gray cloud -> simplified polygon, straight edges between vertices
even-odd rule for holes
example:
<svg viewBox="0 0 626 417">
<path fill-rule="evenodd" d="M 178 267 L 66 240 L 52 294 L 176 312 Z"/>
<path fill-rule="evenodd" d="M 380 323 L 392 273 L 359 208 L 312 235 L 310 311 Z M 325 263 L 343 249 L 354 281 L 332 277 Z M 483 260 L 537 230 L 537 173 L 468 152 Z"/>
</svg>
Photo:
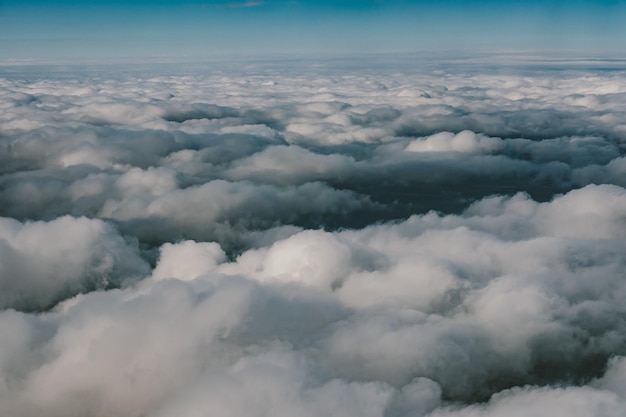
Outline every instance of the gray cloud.
<svg viewBox="0 0 626 417">
<path fill-rule="evenodd" d="M 60 301 L 82 292 L 111 288 L 127 285 L 141 278 L 149 269 L 147 263 L 140 257 L 137 247 L 124 240 L 112 227 L 101 221 L 65 216 L 48 222 L 33 222 L 22 224 L 12 219 L 0 218 L 0 307 L 28 310 L 39 310 L 48 308 Z"/>
<path fill-rule="evenodd" d="M 491 71 L 459 67 L 420 72 L 379 68 L 273 66 L 256 62 L 210 72 L 167 75 L 158 72 L 65 76 L 42 70 L 0 77 L 0 286 L 0 334 L 9 336 L 0 339 L 0 415 L 97 416 L 245 415 L 407 417 L 411 416 L 624 415 L 626 392 L 626 284 L 626 193 L 624 77 L 622 71 Z"/>
</svg>

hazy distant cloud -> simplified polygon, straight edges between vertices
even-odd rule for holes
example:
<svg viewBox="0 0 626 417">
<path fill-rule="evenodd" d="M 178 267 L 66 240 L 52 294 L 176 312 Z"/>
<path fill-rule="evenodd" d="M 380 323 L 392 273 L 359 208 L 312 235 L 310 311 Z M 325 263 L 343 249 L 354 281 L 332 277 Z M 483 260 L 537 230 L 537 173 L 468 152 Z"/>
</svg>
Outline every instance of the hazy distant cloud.
<svg viewBox="0 0 626 417">
<path fill-rule="evenodd" d="M 226 416 L 505 416 L 557 414 L 623 416 L 626 394 L 626 282 L 625 82 L 622 72 L 481 72 L 472 67 L 423 72 L 349 67 L 351 62 L 332 68 L 245 63 L 251 67 L 172 76 L 145 73 L 57 76 L 48 73 L 0 78 L 0 284 L 0 333 L 11 336 L 0 339 L 0 415 L 15 416 L 199 416 L 210 412 Z"/>
<path fill-rule="evenodd" d="M 236 2 L 226 3 L 226 7 L 232 8 L 251 7 L 255 7 L 260 6 L 265 4 L 265 2 L 261 1 L 248 1 L 246 2 Z"/>
</svg>

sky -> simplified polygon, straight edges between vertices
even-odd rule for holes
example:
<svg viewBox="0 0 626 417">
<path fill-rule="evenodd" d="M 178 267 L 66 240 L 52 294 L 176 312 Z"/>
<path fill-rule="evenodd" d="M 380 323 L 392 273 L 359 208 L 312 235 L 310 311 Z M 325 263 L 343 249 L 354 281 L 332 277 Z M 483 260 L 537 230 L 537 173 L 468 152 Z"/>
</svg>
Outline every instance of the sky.
<svg viewBox="0 0 626 417">
<path fill-rule="evenodd" d="M 58 59 L 207 58 L 223 56 L 339 55 L 365 53 L 405 53 L 436 50 L 457 51 L 560 50 L 592 52 L 598 54 L 621 53 L 626 32 L 623 23 L 626 19 L 626 2 L 621 0 L 605 1 L 544 1 L 528 0 L 506 1 L 448 0 L 438 1 L 398 0 L 343 0 L 335 1 L 283 0 L 234 1 L 210 0 L 157 1 L 137 0 L 123 1 L 87 0 L 0 0 L 0 59 Z"/>
</svg>

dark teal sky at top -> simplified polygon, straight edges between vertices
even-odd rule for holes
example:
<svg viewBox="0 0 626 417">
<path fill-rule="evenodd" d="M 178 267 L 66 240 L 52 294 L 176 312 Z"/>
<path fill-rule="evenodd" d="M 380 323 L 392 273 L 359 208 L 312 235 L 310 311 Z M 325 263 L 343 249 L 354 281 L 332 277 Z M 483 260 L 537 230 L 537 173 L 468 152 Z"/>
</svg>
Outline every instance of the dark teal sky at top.
<svg viewBox="0 0 626 417">
<path fill-rule="evenodd" d="M 128 1 L 80 0 L 0 0 L 0 59 L 56 59 L 162 57 L 203 57 L 219 56 L 339 54 L 373 52 L 411 52 L 445 50 L 499 51 L 504 50 L 558 50 L 620 53 L 626 51 L 626 1 L 549 1 L 521 0 L 516 1 L 476 0 L 414 1 L 406 0 L 342 0 L 338 1 L 282 0 L 221 1 L 201 0 L 132 0 Z"/>
</svg>

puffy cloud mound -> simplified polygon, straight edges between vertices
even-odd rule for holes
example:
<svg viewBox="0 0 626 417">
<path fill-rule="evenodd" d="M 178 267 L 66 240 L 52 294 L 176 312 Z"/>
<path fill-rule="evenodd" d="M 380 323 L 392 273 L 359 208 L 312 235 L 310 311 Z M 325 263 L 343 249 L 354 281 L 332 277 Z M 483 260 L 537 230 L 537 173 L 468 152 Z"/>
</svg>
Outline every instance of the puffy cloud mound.
<svg viewBox="0 0 626 417">
<path fill-rule="evenodd" d="M 180 76 L 166 67 L 91 76 L 89 71 L 63 74 L 33 67 L 21 74 L 0 72 L 0 332 L 0 384 L 0 415 L 21 417 L 138 416 L 365 416 L 370 417 L 567 415 L 623 417 L 626 406 L 626 184 L 625 71 L 576 68 L 548 71 L 455 65 L 385 68 L 341 61 L 318 65 L 253 63 L 236 69 L 225 64 Z"/>
<path fill-rule="evenodd" d="M 86 291 L 99 290 L 130 284 L 145 275 L 149 268 L 147 263 L 141 258 L 137 247 L 124 240 L 114 228 L 100 220 L 64 216 L 48 222 L 30 222 L 23 224 L 9 218 L 0 218 L 0 293 L 0 308 L 11 308 L 23 310 L 39 310 L 48 308 L 60 301 Z"/>
</svg>

